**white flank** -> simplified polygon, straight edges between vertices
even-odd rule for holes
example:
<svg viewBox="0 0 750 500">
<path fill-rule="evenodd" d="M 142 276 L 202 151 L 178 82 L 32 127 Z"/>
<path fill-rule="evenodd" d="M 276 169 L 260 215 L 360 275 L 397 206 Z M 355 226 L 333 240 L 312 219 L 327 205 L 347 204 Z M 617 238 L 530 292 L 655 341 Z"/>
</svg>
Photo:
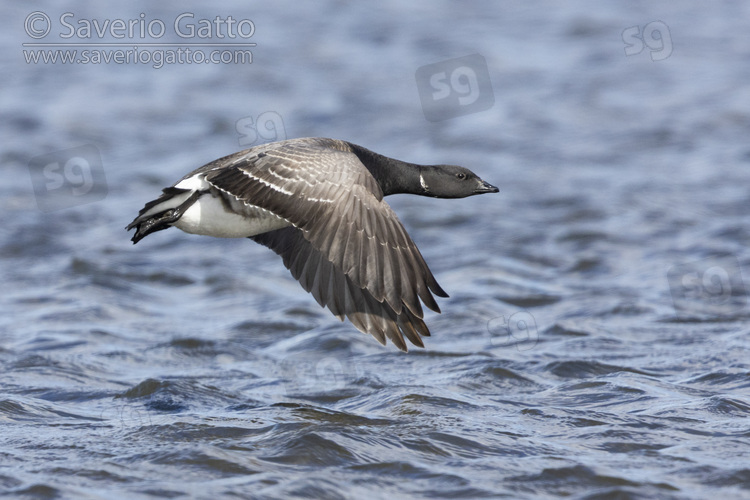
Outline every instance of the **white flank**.
<svg viewBox="0 0 750 500">
<path fill-rule="evenodd" d="M 183 189 L 198 190 L 204 190 L 209 188 L 209 184 L 205 179 L 205 173 L 194 175 L 181 181 L 174 186 L 177 188 Z"/>
<path fill-rule="evenodd" d="M 187 209 L 174 226 L 188 233 L 227 238 L 239 238 L 252 236 L 288 226 L 290 223 L 267 210 L 247 204 L 242 215 L 228 210 L 226 205 L 219 197 L 206 193 Z M 175 187 L 194 190 L 208 190 L 208 184 L 205 180 L 204 175 L 200 174 L 179 182 Z"/>
</svg>

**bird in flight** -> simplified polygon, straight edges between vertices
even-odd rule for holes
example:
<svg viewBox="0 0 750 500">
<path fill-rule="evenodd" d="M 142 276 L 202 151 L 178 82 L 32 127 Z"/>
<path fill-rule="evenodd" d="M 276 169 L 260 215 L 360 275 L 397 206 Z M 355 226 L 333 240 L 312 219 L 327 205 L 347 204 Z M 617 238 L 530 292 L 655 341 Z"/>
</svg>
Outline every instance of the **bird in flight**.
<svg viewBox="0 0 750 500">
<path fill-rule="evenodd" d="M 346 141 L 323 138 L 299 138 L 261 145 L 218 159 L 191 172 L 152 201 L 148 202 L 126 229 L 136 229 L 132 240 L 135 244 L 149 234 L 174 226 L 188 233 L 229 238 L 247 237 L 269 248 L 282 257 L 284 264 L 307 292 L 342 321 L 346 316 L 357 329 L 373 336 L 384 346 L 388 337 L 399 350 L 408 351 L 404 336 L 415 346 L 425 347 L 420 337 L 431 335 L 423 319 L 422 303 L 434 312 L 441 312 L 433 296 L 449 297 L 435 279 L 417 247 L 383 196 L 404 193 L 440 198 L 460 198 L 481 194 L 498 192 L 498 188 L 485 182 L 467 168 L 450 165 L 420 165 L 392 159 Z"/>
</svg>

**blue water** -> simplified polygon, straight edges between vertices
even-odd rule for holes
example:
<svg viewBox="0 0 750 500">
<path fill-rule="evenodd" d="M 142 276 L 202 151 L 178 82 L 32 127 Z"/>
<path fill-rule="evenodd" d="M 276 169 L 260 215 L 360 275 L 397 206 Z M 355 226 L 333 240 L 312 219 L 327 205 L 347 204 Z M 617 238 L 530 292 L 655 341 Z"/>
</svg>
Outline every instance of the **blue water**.
<svg viewBox="0 0 750 500">
<path fill-rule="evenodd" d="M 382 3 L 377 7 L 333 1 L 313 4 L 226 2 L 217 7 L 176 4 L 7 3 L 0 6 L 0 74 L 1 182 L 0 293 L 0 493 L 17 498 L 649 498 L 748 498 L 750 494 L 750 249 L 750 167 L 749 7 L 744 3 L 564 2 Z M 426 316 L 433 336 L 405 355 L 339 322 L 299 287 L 274 253 L 247 240 L 220 240 L 164 230 L 133 246 L 123 228 L 165 186 L 205 162 L 264 141 L 307 136 L 346 139 L 392 157 L 419 163 L 460 163 L 500 188 L 500 193 L 455 201 L 394 195 L 390 201 L 446 292 L 441 314 Z M 183 13 L 197 26 L 200 19 L 252 19 L 253 37 L 189 39 L 190 43 L 253 43 L 251 64 L 26 64 L 23 42 L 120 43 L 114 36 L 62 39 L 61 16 L 68 21 L 162 20 L 168 32 L 157 43 L 182 43 L 172 24 Z M 50 19 L 50 34 L 33 39 L 23 24 L 37 10 Z M 446 101 L 424 92 L 448 88 Z M 125 39 L 127 51 L 150 40 Z M 43 17 L 28 30 L 44 30 Z"/>
</svg>

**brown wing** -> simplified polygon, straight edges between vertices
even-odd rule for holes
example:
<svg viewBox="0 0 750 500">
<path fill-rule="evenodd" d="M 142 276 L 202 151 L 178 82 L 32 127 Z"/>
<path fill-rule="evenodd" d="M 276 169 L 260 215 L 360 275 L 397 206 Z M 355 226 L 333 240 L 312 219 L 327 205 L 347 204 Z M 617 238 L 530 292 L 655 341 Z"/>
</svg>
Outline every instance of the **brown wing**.
<svg viewBox="0 0 750 500">
<path fill-rule="evenodd" d="M 383 343 L 388 336 L 401 350 L 407 350 L 402 334 L 418 346 L 423 346 L 418 335 L 430 335 L 422 319 L 423 315 L 420 299 L 430 309 L 440 312 L 432 294 L 447 296 L 437 283 L 416 246 L 391 208 L 383 199 L 382 191 L 367 169 L 342 141 L 311 139 L 284 143 L 277 149 L 266 149 L 254 154 L 224 159 L 227 163 L 206 173 L 206 180 L 218 190 L 232 196 L 236 203 L 247 203 L 264 208 L 289 221 L 294 226 L 252 237 L 258 242 L 274 250 L 306 290 L 342 320 L 345 315 L 358 329 L 373 335 Z"/>
</svg>

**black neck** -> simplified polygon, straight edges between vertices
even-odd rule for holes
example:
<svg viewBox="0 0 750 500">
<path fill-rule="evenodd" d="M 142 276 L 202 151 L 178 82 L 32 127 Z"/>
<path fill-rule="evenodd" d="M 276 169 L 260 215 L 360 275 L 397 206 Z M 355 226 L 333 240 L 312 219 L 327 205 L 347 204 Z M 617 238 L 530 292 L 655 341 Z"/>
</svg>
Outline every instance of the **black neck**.
<svg viewBox="0 0 750 500">
<path fill-rule="evenodd" d="M 420 175 L 423 168 L 430 168 L 421 165 L 405 162 L 384 156 L 357 145 L 349 143 L 353 151 L 374 177 L 381 187 L 384 196 L 401 193 L 418 194 L 426 194 L 421 184 Z"/>
</svg>

